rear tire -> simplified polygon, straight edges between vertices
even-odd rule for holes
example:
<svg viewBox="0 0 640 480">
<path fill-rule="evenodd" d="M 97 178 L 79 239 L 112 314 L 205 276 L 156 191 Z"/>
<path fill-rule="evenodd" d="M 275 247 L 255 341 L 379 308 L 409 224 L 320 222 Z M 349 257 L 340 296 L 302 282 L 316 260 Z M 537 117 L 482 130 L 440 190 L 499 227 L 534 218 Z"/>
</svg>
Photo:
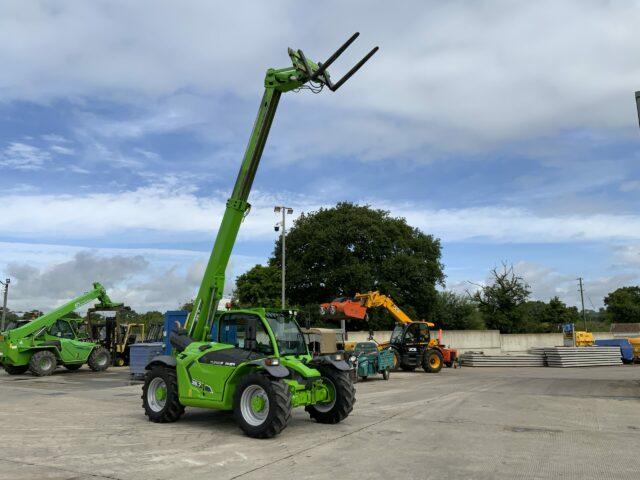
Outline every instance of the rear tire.
<svg viewBox="0 0 640 480">
<path fill-rule="evenodd" d="M 385 369 L 382 373 L 383 379 L 386 380 L 384 381 L 389 380 L 390 374 L 390 373 L 389 369 Z"/>
<path fill-rule="evenodd" d="M 4 365 L 4 370 L 10 375 L 18 375 L 26 373 L 29 368 L 29 367 L 28 363 L 27 365 L 17 365 L 19 366 L 11 365 Z"/>
<path fill-rule="evenodd" d="M 71 371 L 75 371 L 79 370 L 82 366 L 82 364 L 65 364 L 64 366 L 67 370 Z"/>
<path fill-rule="evenodd" d="M 316 367 L 320 372 L 322 377 L 325 382 L 330 384 L 334 387 L 335 397 L 333 401 L 327 404 L 319 404 L 306 406 L 305 410 L 309 413 L 310 417 L 319 423 L 328 424 L 335 424 L 341 422 L 352 412 L 355 401 L 355 389 L 347 372 L 344 372 L 328 366 L 321 365 Z"/>
<path fill-rule="evenodd" d="M 255 438 L 272 438 L 281 432 L 287 425 L 291 417 L 291 399 L 289 391 L 285 383 L 268 377 L 262 374 L 252 373 L 244 377 L 239 383 L 234 394 L 234 416 L 238 425 L 246 435 Z"/>
<path fill-rule="evenodd" d="M 185 411 L 184 407 L 179 401 L 177 378 L 175 369 L 162 365 L 155 365 L 146 373 L 142 393 L 143 407 L 145 411 L 145 415 L 154 423 L 168 423 L 177 421 Z"/>
<path fill-rule="evenodd" d="M 40 350 L 33 354 L 29 362 L 29 369 L 32 374 L 38 376 L 47 376 L 52 374 L 55 370 L 57 366 L 57 358 L 53 352 L 46 350 Z"/>
<path fill-rule="evenodd" d="M 93 350 L 89 356 L 88 361 L 88 365 L 92 371 L 99 372 L 107 370 L 111 362 L 111 357 L 108 351 L 104 347 L 98 346 L 93 349 Z"/>
<path fill-rule="evenodd" d="M 427 350 L 424 355 L 423 360 L 423 369 L 428 373 L 437 373 L 441 370 L 444 363 L 443 357 L 440 351 L 436 350 Z"/>
</svg>

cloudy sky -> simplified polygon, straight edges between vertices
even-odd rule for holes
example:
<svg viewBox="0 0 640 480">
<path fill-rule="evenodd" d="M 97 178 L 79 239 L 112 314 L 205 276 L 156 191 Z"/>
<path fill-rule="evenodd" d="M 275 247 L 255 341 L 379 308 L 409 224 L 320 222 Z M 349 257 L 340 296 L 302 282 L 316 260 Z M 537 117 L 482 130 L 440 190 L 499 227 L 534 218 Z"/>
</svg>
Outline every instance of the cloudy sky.
<svg viewBox="0 0 640 480">
<path fill-rule="evenodd" d="M 228 272 L 230 290 L 236 275 L 267 258 L 273 247 L 274 203 L 286 203 L 299 214 L 346 199 L 386 209 L 442 240 L 447 288 L 460 291 L 486 279 L 489 270 L 502 262 L 513 263 L 532 286 L 535 298 L 546 299 L 557 294 L 570 304 L 578 302 L 576 277 L 585 277 L 588 306 L 601 307 L 603 294 L 619 286 L 640 283 L 640 133 L 633 92 L 640 89 L 640 1 L 574 1 L 324 2 L 320 5 L 289 1 L 256 2 L 66 1 L 0 2 L 0 245 L 0 276 L 12 278 L 10 309 L 49 308 L 88 289 L 92 281 L 102 281 L 114 296 L 141 310 L 174 308 L 195 293 L 244 150 L 261 94 L 265 69 L 288 66 L 287 47 L 302 48 L 308 56 L 321 61 L 356 30 L 362 36 L 332 70 L 335 78 L 376 44 L 381 49 L 371 62 L 337 93 L 288 93 L 283 97 L 251 196 L 252 211 L 242 228 Z"/>
</svg>

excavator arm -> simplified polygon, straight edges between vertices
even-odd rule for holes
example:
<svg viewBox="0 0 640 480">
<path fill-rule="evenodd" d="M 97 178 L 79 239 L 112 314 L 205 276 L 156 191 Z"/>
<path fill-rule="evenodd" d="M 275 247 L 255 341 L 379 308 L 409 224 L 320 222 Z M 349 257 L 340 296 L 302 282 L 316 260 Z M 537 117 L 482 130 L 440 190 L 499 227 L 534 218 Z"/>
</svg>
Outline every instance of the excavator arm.
<svg viewBox="0 0 640 480">
<path fill-rule="evenodd" d="M 105 289 L 101 284 L 97 282 L 93 284 L 93 289 L 79 296 L 57 308 L 37 318 L 22 326 L 7 332 L 8 336 L 13 340 L 24 338 L 52 325 L 59 319 L 88 303 L 97 299 L 101 308 L 119 308 L 124 304 L 112 302 L 107 294 Z"/>
<path fill-rule="evenodd" d="M 324 63 L 316 63 L 307 59 L 302 50 L 288 50 L 292 65 L 285 68 L 267 70 L 264 82 L 265 89 L 254 125 L 231 197 L 227 200 L 226 209 L 208 263 L 191 312 L 185 325 L 186 335 L 196 341 L 204 341 L 210 329 L 213 319 L 224 290 L 225 272 L 242 221 L 250 209 L 248 198 L 277 108 L 282 93 L 304 89 L 317 93 L 325 87 L 336 92 L 379 48 L 373 49 L 338 81 L 333 84 L 327 69 L 360 34 L 356 33 Z"/>
</svg>

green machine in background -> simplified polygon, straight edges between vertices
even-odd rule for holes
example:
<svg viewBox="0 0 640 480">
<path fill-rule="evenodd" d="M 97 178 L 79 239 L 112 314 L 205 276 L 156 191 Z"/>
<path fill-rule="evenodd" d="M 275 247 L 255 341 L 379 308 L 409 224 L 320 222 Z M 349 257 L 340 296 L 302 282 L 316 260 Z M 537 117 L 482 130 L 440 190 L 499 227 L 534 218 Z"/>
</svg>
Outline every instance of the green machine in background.
<svg viewBox="0 0 640 480">
<path fill-rule="evenodd" d="M 142 396 L 145 413 L 151 421 L 163 423 L 177 421 L 187 406 L 232 410 L 240 427 L 249 436 L 264 438 L 272 437 L 284 429 L 289 421 L 292 407 L 304 407 L 312 418 L 321 423 L 338 423 L 349 415 L 355 401 L 355 391 L 348 373 L 351 367 L 340 354 L 311 357 L 293 312 L 260 308 L 222 312 L 216 311 L 223 292 L 226 268 L 242 221 L 250 209 L 248 198 L 281 95 L 286 92 L 308 89 L 316 94 L 325 87 L 335 92 L 378 50 L 377 46 L 336 83 L 332 83 L 327 69 L 357 37 L 357 32 L 324 63 L 315 63 L 307 59 L 302 51 L 289 49 L 292 67 L 268 70 L 264 82 L 265 90 L 253 129 L 233 191 L 226 208 L 203 279 L 184 329 L 172 332 L 170 339 L 175 355 L 155 357 L 148 365 Z"/>
<path fill-rule="evenodd" d="M 0 362 L 7 373 L 12 375 L 24 373 L 28 370 L 35 375 L 40 376 L 51 375 L 58 365 L 63 365 L 70 370 L 77 370 L 86 362 L 93 371 L 105 371 L 110 364 L 110 356 L 108 351 L 98 344 L 84 341 L 78 331 L 78 321 L 65 316 L 84 305 L 94 300 L 99 300 L 99 305 L 104 308 L 119 308 L 123 304 L 112 302 L 101 283 L 94 283 L 92 290 L 37 318 L 16 328 L 0 333 Z"/>
</svg>

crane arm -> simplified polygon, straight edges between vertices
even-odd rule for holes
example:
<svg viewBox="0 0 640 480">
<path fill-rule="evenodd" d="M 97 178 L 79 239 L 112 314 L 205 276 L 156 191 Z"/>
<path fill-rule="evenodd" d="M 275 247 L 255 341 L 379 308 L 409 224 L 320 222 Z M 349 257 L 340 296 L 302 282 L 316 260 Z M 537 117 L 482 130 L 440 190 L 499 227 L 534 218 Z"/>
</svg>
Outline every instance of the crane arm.
<svg viewBox="0 0 640 480">
<path fill-rule="evenodd" d="M 197 342 L 205 340 L 224 290 L 225 272 L 242 221 L 250 209 L 248 198 L 276 111 L 282 93 L 303 88 L 308 88 L 316 93 L 326 85 L 331 91 L 336 91 L 344 83 L 377 51 L 378 47 L 373 49 L 335 84 L 331 80 L 327 69 L 357 37 L 357 32 L 324 63 L 316 63 L 307 59 L 302 50 L 288 50 L 292 65 L 285 68 L 267 70 L 264 82 L 265 90 L 232 194 L 228 201 L 205 272 L 191 311 L 185 325 L 186 334 Z"/>
<path fill-rule="evenodd" d="M 39 330 L 50 326 L 57 320 L 86 304 L 94 300 L 99 300 L 101 308 L 118 308 L 124 304 L 112 302 L 107 294 L 105 289 L 101 284 L 96 282 L 93 286 L 92 290 L 81 295 L 53 310 L 44 314 L 24 325 L 8 332 L 11 339 L 17 339 L 26 337 L 33 334 Z"/>
</svg>

